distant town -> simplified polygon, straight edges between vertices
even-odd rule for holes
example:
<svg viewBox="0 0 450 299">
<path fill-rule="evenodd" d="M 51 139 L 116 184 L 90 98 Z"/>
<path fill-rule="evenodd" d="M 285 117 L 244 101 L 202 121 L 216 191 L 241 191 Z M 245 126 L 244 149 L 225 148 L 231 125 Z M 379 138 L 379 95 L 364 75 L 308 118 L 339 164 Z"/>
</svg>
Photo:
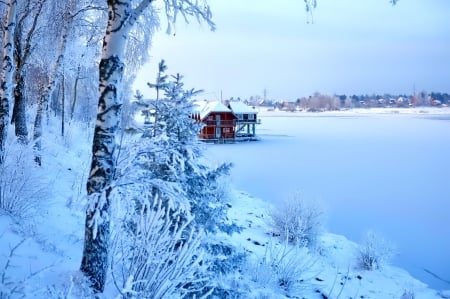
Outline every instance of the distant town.
<svg viewBox="0 0 450 299">
<path fill-rule="evenodd" d="M 315 93 L 308 97 L 299 98 L 294 101 L 265 99 L 265 97 L 253 96 L 247 99 L 235 98 L 230 98 L 229 101 L 237 101 L 242 102 L 249 106 L 256 107 L 264 106 L 270 109 L 288 111 L 309 111 L 314 112 L 336 110 L 355 108 L 390 107 L 408 107 L 425 106 L 446 107 L 450 105 L 450 94 L 433 92 L 432 93 L 420 92 L 413 95 L 398 95 L 386 94 L 380 95 L 376 94 L 368 95 L 327 95 L 319 93 Z"/>
</svg>

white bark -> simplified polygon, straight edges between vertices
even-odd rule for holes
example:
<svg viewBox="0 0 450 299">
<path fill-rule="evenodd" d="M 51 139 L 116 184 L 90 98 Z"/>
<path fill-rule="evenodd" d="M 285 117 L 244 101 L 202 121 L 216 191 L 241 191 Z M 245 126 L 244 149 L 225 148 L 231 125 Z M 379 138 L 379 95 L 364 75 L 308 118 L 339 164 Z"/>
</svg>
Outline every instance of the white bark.
<svg viewBox="0 0 450 299">
<path fill-rule="evenodd" d="M 85 231 L 85 238 L 81 270 L 90 280 L 95 292 L 103 292 L 105 285 L 108 262 L 110 234 L 110 196 L 116 168 L 116 139 L 119 135 L 122 106 L 122 80 L 125 68 L 124 61 L 125 48 L 129 34 L 138 19 L 154 0 L 140 0 L 135 7 L 131 5 L 136 1 L 128 0 L 108 0 L 108 21 L 103 43 L 101 61 L 99 67 L 99 96 L 97 116 L 92 151 L 91 169 L 87 184 L 87 189 L 89 197 L 89 204 L 86 212 Z M 184 15 L 194 15 L 212 24 L 210 19 L 209 6 L 186 0 L 165 0 L 166 4 Z"/>
<path fill-rule="evenodd" d="M 108 4 L 108 21 L 103 43 L 101 61 L 99 67 L 99 96 L 97 116 L 92 151 L 91 169 L 87 184 L 87 189 L 90 203 L 86 212 L 85 233 L 85 239 L 82 262 L 80 268 L 90 280 L 96 293 L 104 291 L 110 246 L 110 201 L 109 197 L 116 167 L 116 139 L 120 131 L 120 125 L 122 105 L 122 81 L 124 70 L 123 58 L 128 34 L 138 17 L 150 4 L 153 0 L 142 0 L 135 10 L 131 5 L 131 0 L 124 1 L 110 0 Z"/>
<path fill-rule="evenodd" d="M 3 161 L 6 141 L 9 126 L 10 116 L 10 105 L 12 97 L 14 65 L 13 62 L 13 40 L 16 23 L 16 16 L 17 0 L 10 0 L 8 3 L 8 9 L 3 40 L 3 57 L 0 81 L 1 86 L 0 91 L 0 165 Z"/>
<path fill-rule="evenodd" d="M 23 143 L 27 143 L 28 133 L 27 127 L 26 112 L 25 85 L 25 74 L 24 69 L 27 64 L 32 52 L 35 33 L 38 28 L 38 21 L 43 9 L 44 5 L 47 0 L 41 0 L 37 2 L 35 6 L 31 6 L 31 0 L 29 0 L 21 4 L 27 7 L 21 14 L 17 16 L 17 23 L 14 35 L 15 45 L 14 54 L 15 62 L 15 77 L 14 100 L 14 105 L 11 123 L 15 125 L 15 134 L 19 141 Z M 31 23 L 28 28 L 26 24 L 31 18 Z M 25 35 L 25 39 L 23 40 L 24 35 Z"/>
</svg>

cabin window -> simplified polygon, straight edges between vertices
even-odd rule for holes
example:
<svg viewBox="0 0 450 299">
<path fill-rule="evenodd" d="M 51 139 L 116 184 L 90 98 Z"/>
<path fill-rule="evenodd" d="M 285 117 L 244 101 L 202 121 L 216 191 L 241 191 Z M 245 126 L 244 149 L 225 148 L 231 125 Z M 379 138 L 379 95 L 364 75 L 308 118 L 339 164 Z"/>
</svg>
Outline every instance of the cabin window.
<svg viewBox="0 0 450 299">
<path fill-rule="evenodd" d="M 241 120 L 243 119 L 243 114 L 237 114 L 238 119 Z"/>
<path fill-rule="evenodd" d="M 248 119 L 250 120 L 254 120 L 255 118 L 254 119 L 255 115 L 256 114 L 248 114 Z"/>
<path fill-rule="evenodd" d="M 229 127 L 225 127 L 224 129 L 223 127 L 223 133 L 230 133 L 231 131 Z"/>
</svg>

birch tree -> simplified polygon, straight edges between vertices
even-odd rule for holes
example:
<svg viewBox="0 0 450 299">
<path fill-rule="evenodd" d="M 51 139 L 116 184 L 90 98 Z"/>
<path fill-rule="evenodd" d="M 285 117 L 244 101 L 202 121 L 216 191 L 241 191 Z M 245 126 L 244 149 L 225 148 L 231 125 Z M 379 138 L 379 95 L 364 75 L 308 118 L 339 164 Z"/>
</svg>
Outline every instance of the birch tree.
<svg viewBox="0 0 450 299">
<path fill-rule="evenodd" d="M 36 151 L 35 160 L 38 165 L 42 164 L 40 151 L 42 146 L 41 143 L 42 132 L 43 128 L 42 124 L 43 114 L 44 108 L 49 101 L 50 97 L 56 86 L 58 74 L 62 66 L 64 57 L 65 50 L 67 45 L 67 41 L 68 31 L 70 27 L 72 19 L 71 12 L 75 4 L 74 0 L 69 0 L 67 3 L 67 7 L 64 13 L 61 31 L 60 41 L 58 47 L 57 58 L 54 64 L 50 70 L 48 83 L 43 93 L 39 98 L 37 110 L 34 122 L 33 135 L 34 147 Z"/>
<path fill-rule="evenodd" d="M 9 0 L 8 4 L 3 41 L 3 57 L 0 81 L 0 155 L 0 164 L 2 164 L 4 159 L 6 142 L 8 132 L 10 117 L 9 109 L 12 96 L 12 82 L 14 70 L 13 59 L 13 41 L 16 22 L 16 18 L 17 0 Z"/>
<path fill-rule="evenodd" d="M 14 103 L 11 123 L 15 125 L 15 134 L 19 141 L 26 144 L 28 134 L 26 116 L 26 101 L 24 93 L 25 87 L 25 68 L 32 52 L 32 46 L 36 31 L 38 27 L 38 20 L 41 15 L 44 5 L 47 0 L 41 0 L 33 3 L 29 0 L 22 4 L 22 10 L 18 19 L 14 37 L 14 44 L 15 48 L 14 55 L 15 68 L 14 83 Z M 31 24 L 26 27 L 27 19 L 31 19 Z"/>
<path fill-rule="evenodd" d="M 137 19 L 150 5 L 152 1 L 142 1 L 133 9 L 131 1 L 109 0 L 108 5 L 108 20 L 103 42 L 101 60 L 99 66 L 99 96 L 97 118 L 92 149 L 91 169 L 87 183 L 87 191 L 89 198 L 89 205 L 86 212 L 85 237 L 81 269 L 90 280 L 95 291 L 100 292 L 104 290 L 108 265 L 108 255 L 110 236 L 110 196 L 116 164 L 116 138 L 120 128 L 121 111 L 122 105 L 121 85 L 125 66 L 123 60 L 124 53 L 127 37 Z"/>
<path fill-rule="evenodd" d="M 108 0 L 108 21 L 103 41 L 101 58 L 99 66 L 99 95 L 97 117 L 92 148 L 92 157 L 90 174 L 87 182 L 88 206 L 86 212 L 84 250 L 80 269 L 89 279 L 95 292 L 103 292 L 105 285 L 109 253 L 111 204 L 110 199 L 116 169 L 117 147 L 116 140 L 120 131 L 120 123 L 123 100 L 122 99 L 122 81 L 125 70 L 124 55 L 128 36 L 139 18 L 145 16 L 145 12 L 151 11 L 154 0 L 142 0 L 138 1 L 126 0 Z M 164 0 L 165 9 L 169 22 L 175 22 L 177 14 L 181 14 L 185 17 L 192 16 L 204 20 L 213 27 L 209 7 L 206 3 L 192 2 L 188 0 Z"/>
<path fill-rule="evenodd" d="M 81 14 L 91 10 L 99 10 L 100 8 L 91 3 L 84 3 L 83 1 L 71 0 L 67 0 L 63 5 L 61 13 L 60 22 L 61 26 L 56 58 L 50 69 L 46 86 L 42 93 L 39 97 L 37 110 L 34 122 L 33 133 L 33 137 L 35 152 L 35 160 L 38 165 L 41 165 L 42 161 L 41 154 L 43 126 L 43 113 L 48 104 L 53 93 L 55 91 L 65 58 L 65 54 L 68 44 L 70 31 L 74 25 L 75 18 Z"/>
</svg>

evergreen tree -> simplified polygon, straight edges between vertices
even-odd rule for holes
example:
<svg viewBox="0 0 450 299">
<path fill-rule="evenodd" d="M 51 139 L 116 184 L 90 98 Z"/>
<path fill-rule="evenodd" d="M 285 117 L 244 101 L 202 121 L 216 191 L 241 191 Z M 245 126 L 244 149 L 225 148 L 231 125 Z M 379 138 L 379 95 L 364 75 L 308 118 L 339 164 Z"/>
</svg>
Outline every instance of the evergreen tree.
<svg viewBox="0 0 450 299">
<path fill-rule="evenodd" d="M 190 226 L 198 231 L 204 231 L 207 237 L 202 242 L 202 246 L 207 252 L 207 271 L 201 274 L 202 278 L 216 276 L 218 271 L 224 274 L 229 272 L 243 256 L 231 245 L 214 236 L 221 231 L 230 234 L 241 229 L 226 218 L 230 205 L 225 182 L 232 165 L 227 163 L 214 167 L 208 165 L 197 137 L 202 125 L 192 117 L 195 109 L 193 97 L 200 92 L 193 89 L 185 89 L 182 76 L 178 74 L 168 77 L 164 76 L 165 65 L 163 61 L 158 66 L 158 77 L 164 79 L 148 85 L 159 90 L 163 93 L 161 97 L 153 100 L 145 100 L 140 97 L 135 97 L 136 105 L 149 121 L 141 128 L 136 128 L 142 131 L 137 141 L 128 150 L 126 155 L 128 162 L 122 167 L 126 178 L 125 182 L 142 182 L 162 199 L 164 205 L 179 217 L 178 221 L 184 222 L 193 217 L 190 221 Z M 206 285 L 202 282 L 194 285 L 196 289 L 203 290 L 199 293 L 204 294 Z M 218 292 L 216 285 L 214 292 Z"/>
<path fill-rule="evenodd" d="M 178 184 L 180 192 L 189 204 L 190 210 L 195 217 L 194 222 L 208 232 L 214 233 L 220 231 L 231 233 L 237 229 L 232 225 L 227 225 L 226 213 L 228 206 L 226 195 L 221 188 L 221 179 L 227 176 L 232 165 L 227 163 L 214 167 L 209 166 L 205 160 L 197 136 L 202 124 L 192 118 L 195 107 L 192 98 L 201 92 L 193 89 L 188 90 L 184 89 L 183 76 L 177 74 L 170 77 L 171 81 L 161 80 L 154 84 L 148 85 L 160 89 L 164 92 L 164 98 L 146 102 L 138 105 L 147 107 L 142 111 L 146 115 L 154 115 L 153 120 L 144 130 L 140 144 L 150 150 L 145 151 L 152 164 L 152 170 L 153 176 L 167 182 L 172 182 Z M 168 78 L 161 72 L 167 68 L 162 60 L 159 65 L 158 78 Z"/>
</svg>

